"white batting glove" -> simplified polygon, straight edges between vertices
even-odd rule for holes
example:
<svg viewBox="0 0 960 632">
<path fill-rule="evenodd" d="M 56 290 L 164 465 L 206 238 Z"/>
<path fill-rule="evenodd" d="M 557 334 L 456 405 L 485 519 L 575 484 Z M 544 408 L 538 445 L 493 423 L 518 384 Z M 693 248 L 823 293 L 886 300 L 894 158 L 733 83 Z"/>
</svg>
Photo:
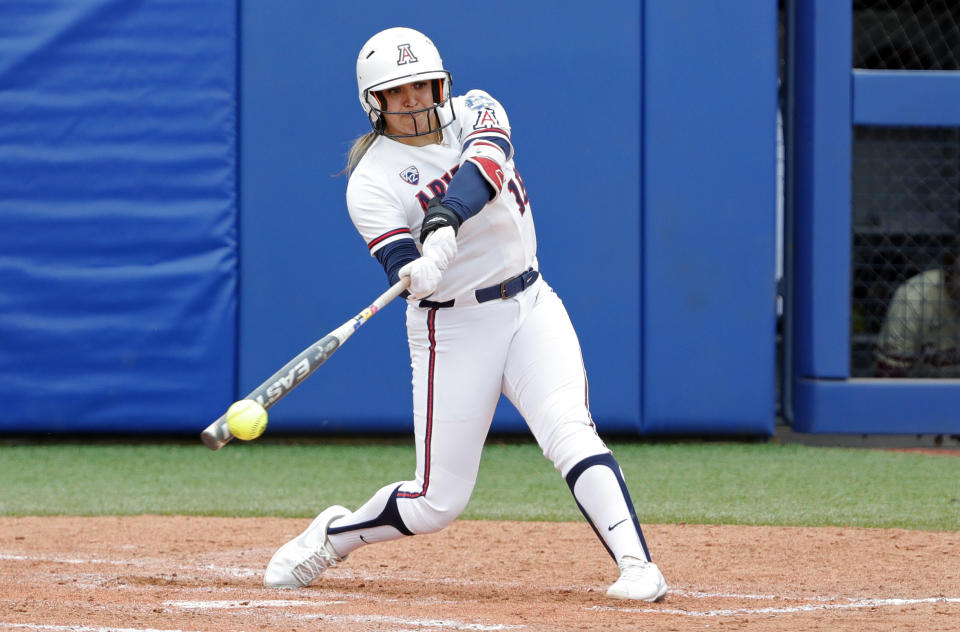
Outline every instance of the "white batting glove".
<svg viewBox="0 0 960 632">
<path fill-rule="evenodd" d="M 423 256 L 399 268 L 399 278 L 409 277 L 410 283 L 408 290 L 411 297 L 415 299 L 426 298 L 437 290 L 441 279 L 442 273 L 433 257 Z"/>
<path fill-rule="evenodd" d="M 423 256 L 433 259 L 440 271 L 443 273 L 456 257 L 458 249 L 456 238 L 456 234 L 451 226 L 445 226 L 431 232 L 427 237 L 422 247 Z"/>
</svg>

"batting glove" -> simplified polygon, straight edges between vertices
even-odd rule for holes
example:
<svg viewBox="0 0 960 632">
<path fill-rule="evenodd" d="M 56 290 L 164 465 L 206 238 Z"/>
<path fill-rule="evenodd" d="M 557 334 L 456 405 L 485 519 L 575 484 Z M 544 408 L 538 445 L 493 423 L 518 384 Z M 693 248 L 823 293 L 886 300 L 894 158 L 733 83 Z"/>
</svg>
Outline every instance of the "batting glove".
<svg viewBox="0 0 960 632">
<path fill-rule="evenodd" d="M 433 259 L 440 271 L 444 272 L 457 255 L 457 247 L 456 234 L 453 228 L 449 226 L 445 226 L 430 233 L 424 243 L 422 248 L 423 256 Z"/>
<path fill-rule="evenodd" d="M 435 292 L 439 285 L 442 274 L 435 261 L 431 257 L 423 256 L 401 267 L 398 273 L 400 278 L 410 277 L 410 284 L 408 290 L 411 298 L 418 299 L 426 298 Z"/>
<path fill-rule="evenodd" d="M 450 208 L 442 204 L 439 196 L 435 196 L 429 202 L 427 206 L 425 215 L 421 226 L 420 239 L 421 244 L 425 244 L 427 237 L 433 232 L 444 227 L 451 227 L 455 236 L 458 231 L 461 223 L 460 217 Z"/>
</svg>

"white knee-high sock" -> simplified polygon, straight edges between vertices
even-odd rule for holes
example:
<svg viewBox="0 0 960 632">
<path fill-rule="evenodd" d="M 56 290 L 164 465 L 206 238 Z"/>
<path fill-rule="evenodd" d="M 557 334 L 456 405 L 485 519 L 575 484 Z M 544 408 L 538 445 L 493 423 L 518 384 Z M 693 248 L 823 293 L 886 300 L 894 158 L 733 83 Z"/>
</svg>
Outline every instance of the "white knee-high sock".
<svg viewBox="0 0 960 632">
<path fill-rule="evenodd" d="M 650 557 L 636 514 L 619 465 L 610 453 L 584 459 L 568 473 L 567 480 L 578 506 L 616 563 L 625 555 L 649 561 Z"/>
</svg>

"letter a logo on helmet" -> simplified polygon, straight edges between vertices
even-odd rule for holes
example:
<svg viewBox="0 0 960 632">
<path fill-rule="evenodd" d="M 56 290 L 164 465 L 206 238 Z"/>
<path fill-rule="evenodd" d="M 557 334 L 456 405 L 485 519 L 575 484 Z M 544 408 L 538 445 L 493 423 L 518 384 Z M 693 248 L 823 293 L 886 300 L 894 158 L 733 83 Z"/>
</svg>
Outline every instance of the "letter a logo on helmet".
<svg viewBox="0 0 960 632">
<path fill-rule="evenodd" d="M 409 63 L 417 62 L 418 60 L 409 47 L 412 46 L 408 43 L 406 44 L 401 44 L 396 47 L 399 49 L 399 57 L 396 65 L 403 65 Z"/>
</svg>

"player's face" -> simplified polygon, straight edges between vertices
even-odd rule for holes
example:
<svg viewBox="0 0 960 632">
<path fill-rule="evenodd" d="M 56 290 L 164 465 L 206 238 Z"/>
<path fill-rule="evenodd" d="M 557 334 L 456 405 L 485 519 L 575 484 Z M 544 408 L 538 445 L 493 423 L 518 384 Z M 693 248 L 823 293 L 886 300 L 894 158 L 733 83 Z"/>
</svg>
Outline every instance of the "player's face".
<svg viewBox="0 0 960 632">
<path fill-rule="evenodd" d="M 413 112 L 434 106 L 432 89 L 429 81 L 416 81 L 382 91 L 387 102 L 385 110 L 393 112 Z M 421 133 L 435 126 L 431 123 L 432 110 L 408 114 L 384 114 L 385 130 L 388 134 L 397 135 L 404 135 Z M 421 137 L 396 139 L 409 144 L 422 144 L 419 142 L 409 142 Z"/>
</svg>

